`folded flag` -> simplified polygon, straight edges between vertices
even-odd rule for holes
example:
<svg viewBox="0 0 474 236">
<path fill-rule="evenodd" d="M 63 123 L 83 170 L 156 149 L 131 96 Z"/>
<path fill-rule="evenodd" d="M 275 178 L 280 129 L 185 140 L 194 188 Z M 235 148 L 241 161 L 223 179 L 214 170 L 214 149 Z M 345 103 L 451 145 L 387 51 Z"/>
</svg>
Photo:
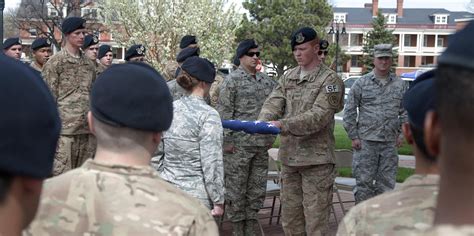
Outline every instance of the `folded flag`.
<svg viewBox="0 0 474 236">
<path fill-rule="evenodd" d="M 270 123 L 261 121 L 250 121 L 230 120 L 223 120 L 222 122 L 223 128 L 230 129 L 236 131 L 242 131 L 246 133 L 253 134 L 257 133 L 258 134 L 278 134 L 280 133 L 280 129 Z"/>
</svg>

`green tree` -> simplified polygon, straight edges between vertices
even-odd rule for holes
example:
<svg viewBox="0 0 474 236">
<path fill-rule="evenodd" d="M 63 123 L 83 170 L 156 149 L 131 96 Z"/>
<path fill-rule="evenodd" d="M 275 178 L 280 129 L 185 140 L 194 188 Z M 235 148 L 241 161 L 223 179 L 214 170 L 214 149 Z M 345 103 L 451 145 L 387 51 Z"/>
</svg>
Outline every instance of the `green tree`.
<svg viewBox="0 0 474 236">
<path fill-rule="evenodd" d="M 299 28 L 306 26 L 312 27 L 318 32 L 323 32 L 328 25 L 332 18 L 332 10 L 330 5 L 324 0 L 289 1 L 283 0 L 255 0 L 253 1 L 245 1 L 242 6 L 249 11 L 249 17 L 244 15 L 241 25 L 236 31 L 237 42 L 249 38 L 254 38 L 261 48 L 262 52 L 261 58 L 264 63 L 272 66 L 277 73 L 277 76 L 281 76 L 288 69 L 296 65 L 296 63 L 293 57 L 290 42 L 292 33 Z"/>
<path fill-rule="evenodd" d="M 129 0 L 102 0 L 102 10 L 107 26 L 112 30 L 115 40 L 123 46 L 127 47 L 133 44 L 143 44 L 147 49 L 147 58 L 154 67 L 163 70 L 168 60 L 175 60 L 176 56 L 179 51 L 179 44 L 182 37 L 187 34 L 196 35 L 199 41 L 201 51 L 201 55 L 220 65 L 224 59 L 230 58 L 232 54 L 231 46 L 235 40 L 235 31 L 240 19 L 241 15 L 237 13 L 233 4 L 228 5 L 226 0 Z"/>
<path fill-rule="evenodd" d="M 371 72 L 374 66 L 373 61 L 374 60 L 373 53 L 373 49 L 375 45 L 380 44 L 392 44 L 392 45 L 396 43 L 396 38 L 393 34 L 393 30 L 387 29 L 386 20 L 384 16 L 379 12 L 377 16 L 372 23 L 372 29 L 364 37 L 363 51 L 363 55 L 362 62 L 365 68 L 364 73 Z M 392 68 L 396 68 L 397 55 L 396 51 L 394 51 L 394 59 Z"/>
</svg>

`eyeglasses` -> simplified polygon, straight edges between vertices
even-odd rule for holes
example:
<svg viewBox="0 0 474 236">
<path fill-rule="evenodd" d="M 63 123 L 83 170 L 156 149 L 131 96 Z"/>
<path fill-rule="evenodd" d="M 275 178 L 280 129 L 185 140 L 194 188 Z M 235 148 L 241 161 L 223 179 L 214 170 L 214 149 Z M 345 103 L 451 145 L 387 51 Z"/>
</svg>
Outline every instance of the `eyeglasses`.
<svg viewBox="0 0 474 236">
<path fill-rule="evenodd" d="M 323 52 L 326 57 L 328 55 L 328 51 L 324 51 L 320 50 L 319 52 L 318 50 L 318 54 L 319 56 L 323 54 Z"/>
<path fill-rule="evenodd" d="M 251 57 L 257 56 L 258 58 L 260 56 L 260 52 L 248 52 L 244 55 Z"/>
</svg>

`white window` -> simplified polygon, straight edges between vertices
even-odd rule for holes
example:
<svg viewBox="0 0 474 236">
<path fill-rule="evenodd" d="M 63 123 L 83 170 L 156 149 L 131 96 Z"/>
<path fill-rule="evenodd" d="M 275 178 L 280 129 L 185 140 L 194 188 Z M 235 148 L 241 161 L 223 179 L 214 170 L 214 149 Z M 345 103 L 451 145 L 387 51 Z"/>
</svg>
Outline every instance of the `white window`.
<svg viewBox="0 0 474 236">
<path fill-rule="evenodd" d="M 448 15 L 435 15 L 435 24 L 447 24 L 448 19 Z"/>
<path fill-rule="evenodd" d="M 411 35 L 407 34 L 405 35 L 404 36 L 404 46 L 406 47 L 410 47 L 412 46 L 411 41 Z"/>
<path fill-rule="evenodd" d="M 53 17 L 55 17 L 59 15 L 57 10 L 53 7 L 49 7 L 48 10 L 48 16 Z"/>
<path fill-rule="evenodd" d="M 96 19 L 98 16 L 98 9 L 94 8 L 82 8 L 81 11 L 81 16 L 85 18 L 89 18 Z"/>
<path fill-rule="evenodd" d="M 334 13 L 334 20 L 335 22 L 346 23 L 346 13 Z"/>
<path fill-rule="evenodd" d="M 437 46 L 440 47 L 444 47 L 444 38 L 442 38 L 438 37 L 437 42 Z"/>
<path fill-rule="evenodd" d="M 29 31 L 31 37 L 37 37 L 37 29 L 33 28 L 30 28 Z"/>
<path fill-rule="evenodd" d="M 396 14 L 384 14 L 384 17 L 387 24 L 396 24 L 397 16 Z"/>
</svg>

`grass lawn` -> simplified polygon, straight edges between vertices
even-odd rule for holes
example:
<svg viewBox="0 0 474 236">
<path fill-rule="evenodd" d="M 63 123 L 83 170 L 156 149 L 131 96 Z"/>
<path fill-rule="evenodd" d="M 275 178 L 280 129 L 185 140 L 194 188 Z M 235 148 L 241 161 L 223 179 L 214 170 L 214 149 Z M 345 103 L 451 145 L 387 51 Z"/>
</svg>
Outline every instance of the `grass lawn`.
<svg viewBox="0 0 474 236">
<path fill-rule="evenodd" d="M 396 182 L 401 183 L 402 183 L 410 176 L 414 174 L 414 169 L 399 167 L 398 169 L 396 178 Z M 352 177 L 352 172 L 351 168 L 337 168 L 338 172 L 338 176 L 343 177 Z"/>
<path fill-rule="evenodd" d="M 351 145 L 351 141 L 348 137 L 346 132 L 342 125 L 342 124 L 337 123 L 335 126 L 334 134 L 336 142 L 336 149 L 345 149 L 350 150 L 352 149 Z M 398 150 L 398 153 L 402 155 L 413 155 L 412 147 L 405 142 L 404 143 Z M 278 148 L 280 145 L 280 140 L 278 136 L 273 145 L 274 148 Z"/>
</svg>

